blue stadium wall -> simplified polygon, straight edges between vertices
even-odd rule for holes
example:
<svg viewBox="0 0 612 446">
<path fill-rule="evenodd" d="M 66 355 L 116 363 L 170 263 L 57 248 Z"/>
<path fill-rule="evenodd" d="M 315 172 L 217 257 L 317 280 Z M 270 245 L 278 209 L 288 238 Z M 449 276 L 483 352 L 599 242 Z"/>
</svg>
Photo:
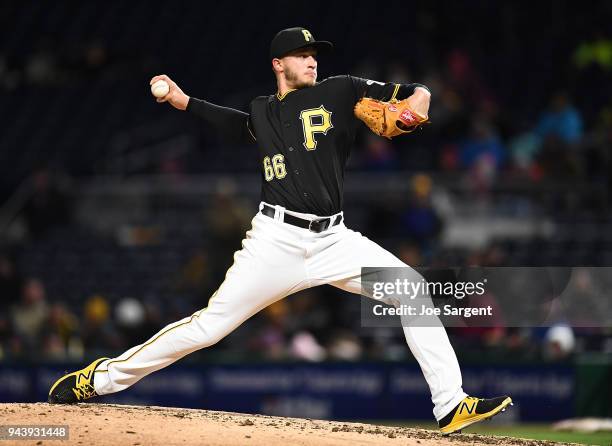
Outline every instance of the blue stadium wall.
<svg viewBox="0 0 612 446">
<path fill-rule="evenodd" d="M 151 375 L 124 392 L 99 398 L 99 402 L 181 407 L 338 420 L 361 419 L 377 420 L 432 419 L 430 396 L 426 383 L 418 367 L 413 364 L 367 363 L 335 363 L 313 364 L 293 363 L 289 364 L 238 364 L 176 365 Z M 574 366 L 517 365 L 513 366 L 475 366 L 463 368 L 464 388 L 468 393 L 479 396 L 510 394 L 515 402 L 515 407 L 507 415 L 510 421 L 549 421 L 575 416 L 576 374 Z M 74 369 L 74 365 L 51 364 L 35 366 L 0 364 L 0 402 L 28 402 L 45 401 L 50 384 L 66 370 Z"/>
</svg>

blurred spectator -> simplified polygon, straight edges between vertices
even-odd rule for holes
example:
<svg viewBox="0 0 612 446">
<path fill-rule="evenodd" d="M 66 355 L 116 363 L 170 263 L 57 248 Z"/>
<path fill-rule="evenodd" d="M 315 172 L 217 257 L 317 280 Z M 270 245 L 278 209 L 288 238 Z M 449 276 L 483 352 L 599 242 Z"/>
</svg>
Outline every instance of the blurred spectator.
<svg viewBox="0 0 612 446">
<path fill-rule="evenodd" d="M 538 159 L 545 173 L 552 176 L 564 178 L 570 176 L 575 177 L 580 173 L 582 161 L 581 159 L 582 153 L 577 151 L 582 137 L 582 119 L 579 112 L 570 103 L 566 93 L 560 92 L 553 96 L 549 109 L 543 113 L 534 131 L 540 145 Z"/>
<path fill-rule="evenodd" d="M 116 305 L 114 310 L 116 325 L 122 336 L 122 341 L 128 345 L 138 345 L 145 341 L 151 334 L 142 332 L 145 322 L 146 311 L 144 307 L 138 299 L 128 297 L 120 300 Z"/>
<path fill-rule="evenodd" d="M 579 44 L 574 51 L 573 58 L 574 62 L 578 68 L 584 69 L 591 65 L 596 65 L 608 72 L 612 71 L 612 40 L 605 37 L 601 31 L 598 31 L 592 40 L 584 41 Z"/>
<path fill-rule="evenodd" d="M 512 139 L 510 143 L 510 151 L 512 155 L 512 160 L 515 166 L 523 170 L 528 171 L 532 170 L 534 167 L 534 163 L 537 155 L 540 149 L 540 140 L 533 132 L 524 132 Z"/>
<path fill-rule="evenodd" d="M 363 354 L 363 350 L 360 339 L 352 332 L 345 330 L 337 330 L 333 338 L 327 347 L 330 359 L 349 361 L 359 360 Z"/>
<path fill-rule="evenodd" d="M 522 327 L 507 327 L 502 351 L 509 357 L 513 356 L 527 358 L 534 358 L 538 357 L 542 345 L 534 335 L 533 329 Z"/>
<path fill-rule="evenodd" d="M 285 359 L 288 355 L 288 344 L 286 327 L 289 314 L 289 305 L 286 299 L 274 303 L 261 311 L 259 318 L 260 327 L 251 338 L 248 344 L 248 349 L 252 352 L 261 355 L 267 359 Z"/>
<path fill-rule="evenodd" d="M 572 328 L 566 325 L 556 325 L 549 328 L 545 334 L 544 351 L 544 357 L 550 360 L 562 360 L 573 354 L 576 343 L 575 337 Z"/>
<path fill-rule="evenodd" d="M 49 358 L 64 360 L 69 357 L 81 358 L 83 354 L 83 350 L 82 345 L 78 337 L 79 329 L 79 322 L 75 314 L 72 313 L 65 304 L 58 302 L 52 304 L 49 310 L 47 323 L 45 328 L 44 343 L 43 347 L 45 356 Z"/>
<path fill-rule="evenodd" d="M 498 348 L 503 347 L 505 340 L 508 322 L 504 319 L 503 308 L 498 302 L 494 294 L 486 291 L 483 295 L 456 301 L 455 303 L 458 308 L 464 307 L 475 308 L 490 308 L 491 315 L 481 316 L 474 316 L 461 319 L 466 326 L 453 329 L 453 333 L 462 337 L 461 341 L 474 344 L 469 348 Z"/>
<path fill-rule="evenodd" d="M 442 222 L 431 202 L 432 180 L 428 175 L 418 174 L 413 177 L 411 181 L 411 196 L 408 205 L 400 214 L 401 234 L 408 239 L 422 247 L 429 248 L 432 242 L 436 240 L 442 229 Z"/>
<path fill-rule="evenodd" d="M 556 322 L 567 323 L 577 327 L 593 327 L 598 328 L 607 326 L 610 321 L 612 312 L 612 304 L 606 289 L 606 283 L 601 281 L 601 271 L 598 273 L 589 268 L 573 268 L 569 282 L 555 302 L 557 312 L 553 316 Z"/>
<path fill-rule="evenodd" d="M 505 161 L 506 157 L 505 149 L 499 136 L 489 121 L 479 115 L 473 119 L 471 134 L 464 142 L 460 144 L 460 161 L 463 168 L 477 171 L 479 167 L 484 163 L 493 167 L 493 171 L 499 170 Z"/>
<path fill-rule="evenodd" d="M 289 347 L 289 353 L 293 359 L 301 359 L 309 361 L 320 361 L 326 358 L 327 354 L 325 349 L 319 342 L 317 335 L 324 337 L 334 323 L 331 318 L 332 305 L 328 305 L 316 288 L 313 288 L 302 291 L 288 299 L 289 309 L 286 321 L 285 330 L 290 334 Z"/>
<path fill-rule="evenodd" d="M 49 310 L 46 299 L 46 292 L 43 283 L 39 280 L 35 278 L 30 278 L 25 281 L 22 290 L 21 299 L 19 303 L 13 308 L 12 315 L 14 330 L 21 340 L 23 349 L 26 353 L 38 352 L 40 348 L 41 334 L 47 320 Z"/>
<path fill-rule="evenodd" d="M 84 306 L 84 318 L 81 330 L 81 336 L 84 347 L 88 353 L 95 351 L 110 350 L 116 350 L 121 348 L 125 345 L 119 336 L 118 331 L 110 319 L 110 306 L 106 299 L 100 295 L 95 295 L 87 299 Z"/>
<path fill-rule="evenodd" d="M 591 36 L 583 40 L 575 49 L 573 55 L 573 61 L 577 69 L 577 73 L 573 73 L 575 85 L 578 85 L 580 90 L 576 97 L 579 106 L 584 114 L 585 122 L 593 122 L 602 109 L 610 106 L 610 99 L 612 95 L 612 86 L 610 80 L 610 76 L 612 69 L 612 40 L 607 36 L 610 32 L 595 25 L 591 30 Z"/>
<path fill-rule="evenodd" d="M 240 248 L 240 242 L 248 226 L 250 218 L 250 213 L 236 195 L 236 186 L 232 180 L 224 180 L 217 185 L 217 192 L 207 208 L 206 219 L 210 226 L 210 233 L 208 237 L 210 244 L 210 252 L 214 252 L 216 261 L 211 264 L 213 281 L 221 283 L 227 270 L 233 261 L 232 254 Z"/>
<path fill-rule="evenodd" d="M 326 356 L 326 350 L 320 345 L 312 334 L 306 331 L 302 331 L 297 333 L 291 338 L 289 347 L 292 357 L 299 360 L 303 360 L 317 362 L 324 360 Z"/>
<path fill-rule="evenodd" d="M 162 228 L 157 226 L 137 225 L 122 225 L 117 232 L 117 242 L 123 246 L 152 246 L 159 245 L 163 236 Z"/>
<path fill-rule="evenodd" d="M 481 198 L 488 198 L 490 190 L 495 183 L 499 172 L 507 160 L 506 150 L 499 136 L 488 119 L 478 114 L 472 121 L 472 128 L 470 136 L 459 145 L 459 160 L 462 167 L 467 170 L 467 182 L 474 192 L 478 193 Z"/>
<path fill-rule="evenodd" d="M 580 114 L 577 109 L 572 106 L 569 98 L 565 92 L 558 92 L 553 97 L 550 104 L 549 109 L 542 114 L 535 129 L 535 135 L 543 141 L 551 138 L 568 145 L 577 144 L 582 136 L 582 120 Z"/>
</svg>

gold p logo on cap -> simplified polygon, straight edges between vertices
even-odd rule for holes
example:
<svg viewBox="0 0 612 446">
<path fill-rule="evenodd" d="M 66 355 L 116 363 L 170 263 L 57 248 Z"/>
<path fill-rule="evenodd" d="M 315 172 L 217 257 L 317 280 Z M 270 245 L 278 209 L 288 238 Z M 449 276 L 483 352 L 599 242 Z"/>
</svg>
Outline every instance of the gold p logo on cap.
<svg viewBox="0 0 612 446">
<path fill-rule="evenodd" d="M 308 30 L 303 29 L 302 32 L 304 36 L 304 37 L 307 42 L 312 40 L 313 38 L 311 34 Z"/>
</svg>

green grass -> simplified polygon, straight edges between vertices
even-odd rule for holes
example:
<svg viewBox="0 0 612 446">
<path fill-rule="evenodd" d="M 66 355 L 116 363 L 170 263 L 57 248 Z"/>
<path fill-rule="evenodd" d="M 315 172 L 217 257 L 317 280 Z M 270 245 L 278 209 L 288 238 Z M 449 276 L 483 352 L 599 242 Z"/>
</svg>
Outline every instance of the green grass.
<svg viewBox="0 0 612 446">
<path fill-rule="evenodd" d="M 538 424 L 520 424 L 513 426 L 488 426 L 484 425 L 469 427 L 463 431 L 467 433 L 474 433 L 492 435 L 499 435 L 524 438 L 562 442 L 577 443 L 608 446 L 612 445 L 612 432 L 583 433 L 577 432 L 573 432 L 553 431 L 548 425 Z"/>
<path fill-rule="evenodd" d="M 561 442 L 608 446 L 612 446 L 612 432 L 585 433 L 553 431 L 548 424 L 528 424 L 527 423 L 514 425 L 496 425 L 478 424 L 464 429 L 462 433 L 470 433 L 514 437 Z M 434 423 L 424 423 L 421 421 L 414 422 L 384 423 L 381 424 L 411 427 L 420 427 L 428 429 L 438 429 Z"/>
</svg>

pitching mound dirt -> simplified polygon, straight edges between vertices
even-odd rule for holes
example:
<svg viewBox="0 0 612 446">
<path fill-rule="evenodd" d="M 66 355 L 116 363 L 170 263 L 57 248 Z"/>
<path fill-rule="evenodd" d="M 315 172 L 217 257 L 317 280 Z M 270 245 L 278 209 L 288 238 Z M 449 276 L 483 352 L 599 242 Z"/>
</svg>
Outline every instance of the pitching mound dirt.
<svg viewBox="0 0 612 446">
<path fill-rule="evenodd" d="M 302 445 L 320 446 L 325 445 L 406 445 L 423 446 L 446 445 L 464 446 L 473 445 L 553 445 L 548 442 L 467 434 L 456 434 L 446 438 L 434 431 L 401 427 L 378 426 L 367 424 L 278 417 L 164 407 L 99 404 L 83 404 L 67 406 L 43 403 L 27 404 L 0 404 L 0 417 L 2 425 L 69 425 L 69 440 L 0 441 L 0 445 L 13 444 L 22 446 L 26 444 L 45 445 L 125 445 L 129 446 L 162 445 L 245 445 L 251 446 Z"/>
</svg>

